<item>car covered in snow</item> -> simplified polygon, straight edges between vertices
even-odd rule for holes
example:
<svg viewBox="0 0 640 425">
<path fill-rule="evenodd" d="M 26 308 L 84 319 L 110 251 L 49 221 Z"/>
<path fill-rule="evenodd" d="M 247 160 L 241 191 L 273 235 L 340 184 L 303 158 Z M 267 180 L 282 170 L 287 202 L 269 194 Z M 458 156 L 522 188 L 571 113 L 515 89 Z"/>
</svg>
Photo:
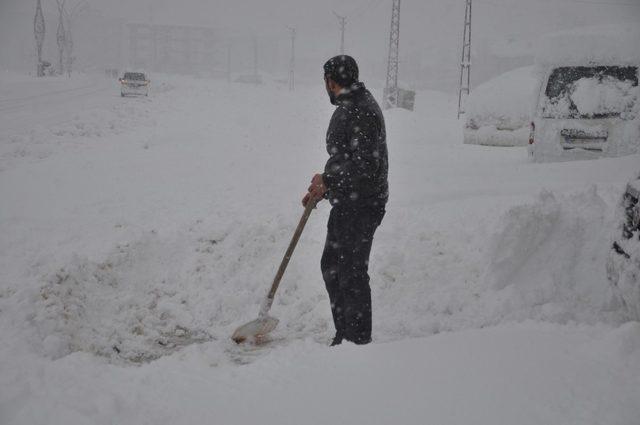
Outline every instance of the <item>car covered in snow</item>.
<svg viewBox="0 0 640 425">
<path fill-rule="evenodd" d="M 121 85 L 121 96 L 136 95 L 141 95 L 148 96 L 150 80 L 147 77 L 145 73 L 141 72 L 125 72 L 122 78 L 118 79 Z"/>
<path fill-rule="evenodd" d="M 628 184 L 621 203 L 622 217 L 622 223 L 619 237 L 614 241 L 607 265 L 607 276 L 614 292 L 632 320 L 640 321 L 640 175 Z"/>
<path fill-rule="evenodd" d="M 536 162 L 595 158 L 603 156 L 619 156 L 640 152 L 640 89 L 638 84 L 640 64 L 640 28 L 621 26 L 612 27 L 590 27 L 548 35 L 542 39 L 536 59 L 536 72 L 539 82 L 534 102 L 533 119 L 530 125 L 529 150 Z"/>
<path fill-rule="evenodd" d="M 464 130 L 464 143 L 497 146 L 526 146 L 529 138 L 529 125 L 531 121 L 531 105 L 537 81 L 533 73 L 533 67 L 529 66 L 515 69 L 504 73 L 476 87 L 470 94 L 465 106 L 465 112 L 466 120 Z"/>
</svg>

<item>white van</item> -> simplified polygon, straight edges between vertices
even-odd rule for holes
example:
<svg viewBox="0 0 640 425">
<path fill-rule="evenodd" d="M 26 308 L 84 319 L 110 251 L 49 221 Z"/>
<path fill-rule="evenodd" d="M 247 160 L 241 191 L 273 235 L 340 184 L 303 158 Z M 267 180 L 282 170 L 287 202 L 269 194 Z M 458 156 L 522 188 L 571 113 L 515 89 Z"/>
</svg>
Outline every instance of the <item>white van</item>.
<svg viewBox="0 0 640 425">
<path fill-rule="evenodd" d="M 640 30 L 636 27 L 617 26 L 613 27 L 591 27 L 553 34 L 545 37 L 541 40 L 536 61 L 536 72 L 539 84 L 532 115 L 528 150 L 536 162 L 597 158 L 603 156 L 621 156 L 640 152 L 640 88 L 638 84 L 640 76 Z"/>
</svg>

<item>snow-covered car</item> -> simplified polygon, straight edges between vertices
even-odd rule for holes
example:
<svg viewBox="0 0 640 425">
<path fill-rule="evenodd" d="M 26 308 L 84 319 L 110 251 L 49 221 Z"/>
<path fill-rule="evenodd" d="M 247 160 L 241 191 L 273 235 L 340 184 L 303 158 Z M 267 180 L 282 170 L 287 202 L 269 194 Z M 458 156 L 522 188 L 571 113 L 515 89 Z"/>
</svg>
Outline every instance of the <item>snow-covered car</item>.
<svg viewBox="0 0 640 425">
<path fill-rule="evenodd" d="M 121 96 L 134 95 L 141 95 L 148 96 L 150 80 L 147 77 L 145 73 L 139 72 L 125 72 L 123 77 L 119 79 L 121 86 Z"/>
<path fill-rule="evenodd" d="M 537 81 L 533 73 L 533 67 L 529 66 L 515 69 L 502 74 L 476 87 L 470 94 L 465 107 L 466 122 L 464 129 L 464 143 L 497 146 L 526 146 L 529 138 L 529 125 L 531 121 L 531 105 Z"/>
<path fill-rule="evenodd" d="M 536 61 L 536 72 L 539 77 L 539 84 L 533 112 L 533 120 L 530 126 L 529 151 L 536 162 L 595 158 L 603 156 L 619 156 L 640 152 L 640 89 L 638 85 L 640 64 L 640 29 L 636 27 L 617 26 L 585 28 L 553 34 L 542 39 Z"/>
<path fill-rule="evenodd" d="M 613 243 L 607 264 L 607 275 L 614 291 L 632 320 L 640 320 L 640 175 L 639 178 L 630 182 L 623 197 L 621 208 L 622 212 L 621 236 Z"/>
</svg>

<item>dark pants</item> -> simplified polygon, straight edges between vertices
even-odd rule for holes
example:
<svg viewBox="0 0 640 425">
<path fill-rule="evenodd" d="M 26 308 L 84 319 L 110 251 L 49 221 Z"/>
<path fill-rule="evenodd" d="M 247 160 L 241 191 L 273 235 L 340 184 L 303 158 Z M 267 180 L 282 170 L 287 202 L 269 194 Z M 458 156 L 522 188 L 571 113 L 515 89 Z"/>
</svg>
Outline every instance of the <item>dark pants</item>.
<svg viewBox="0 0 640 425">
<path fill-rule="evenodd" d="M 365 344 L 371 341 L 372 320 L 371 315 L 371 293 L 369 283 L 368 266 L 374 233 L 381 222 L 385 213 L 384 206 L 349 208 L 351 207 L 334 206 L 331 211 L 328 223 L 327 239 L 321 261 L 321 269 L 329 296 L 336 334 L 339 340 L 346 339 L 358 344 Z"/>
</svg>

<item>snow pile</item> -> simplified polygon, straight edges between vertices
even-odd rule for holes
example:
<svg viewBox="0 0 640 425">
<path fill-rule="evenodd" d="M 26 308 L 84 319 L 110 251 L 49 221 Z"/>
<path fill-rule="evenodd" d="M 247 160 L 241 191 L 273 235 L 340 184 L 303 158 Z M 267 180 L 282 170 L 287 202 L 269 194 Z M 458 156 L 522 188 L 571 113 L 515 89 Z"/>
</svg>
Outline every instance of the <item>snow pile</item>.
<svg viewBox="0 0 640 425">
<path fill-rule="evenodd" d="M 226 347 L 231 342 L 229 337 L 236 326 L 256 317 L 259 302 L 265 295 L 295 220 L 294 216 L 267 220 L 264 224 L 251 223 L 239 216 L 218 215 L 214 220 L 201 220 L 177 231 L 147 231 L 117 245 L 102 258 L 95 260 L 76 254 L 62 266 L 37 277 L 35 295 L 29 289 L 19 290 L 16 298 L 23 300 L 19 309 L 30 312 L 36 333 L 33 342 L 45 356 L 55 359 L 77 352 L 86 352 L 117 361 L 138 363 L 151 361 L 191 344 L 214 340 Z M 285 333 L 292 339 L 312 335 L 323 343 L 330 321 L 330 315 L 322 285 L 299 285 L 304 279 L 300 264 L 292 264 L 274 306 L 278 316 L 285 318 L 276 334 Z"/>
<path fill-rule="evenodd" d="M 615 65 L 628 64 L 635 65 L 640 64 L 640 22 L 633 24 L 621 24 L 613 26 L 596 26 L 584 27 L 548 34 L 539 39 L 536 56 L 536 64 L 542 67 L 554 66 L 560 64 L 586 65 L 591 63 L 600 64 L 611 64 Z"/>
<path fill-rule="evenodd" d="M 43 338 L 44 351 L 52 358 L 58 358 L 76 351 L 83 351 L 109 357 L 115 354 L 132 362 L 147 361 L 169 353 L 178 346 L 209 339 L 206 331 L 208 324 L 197 323 L 193 316 L 198 310 L 179 274 L 163 265 L 175 260 L 188 248 L 174 240 L 172 244 L 164 243 L 153 233 L 134 244 L 127 244 L 120 246 L 102 262 L 96 263 L 85 258 L 76 257 L 70 264 L 50 275 L 40 289 L 34 322 Z"/>
<path fill-rule="evenodd" d="M 530 319 L 561 323 L 620 323 L 623 317 L 606 282 L 605 267 L 615 207 L 614 196 L 603 198 L 595 187 L 588 191 L 566 196 L 543 191 L 535 202 L 514 206 L 497 220 L 468 226 L 444 225 L 441 218 L 425 220 L 410 212 L 394 212 L 379 232 L 372 259 L 373 300 L 376 320 L 374 336 L 377 341 L 389 341 Z M 240 219 L 217 218 L 215 223 L 198 223 L 176 232 L 149 232 L 117 246 L 98 262 L 77 255 L 63 266 L 41 276 L 34 305 L 32 296 L 20 308 L 32 312 L 37 334 L 36 343 L 47 357 L 60 358 L 78 350 L 113 359 L 137 363 L 157 359 L 190 344 L 213 340 L 226 345 L 234 327 L 253 318 L 289 236 L 295 216 L 256 225 Z M 309 230 L 275 301 L 274 314 L 282 320 L 274 337 L 292 339 L 310 337 L 322 344 L 332 331 L 326 296 L 317 276 L 310 283 L 305 271 L 317 268 L 317 259 L 306 255 L 307 250 L 320 251 L 323 223 L 315 222 Z M 418 232 L 407 232 L 405 222 L 414 222 Z"/>
<path fill-rule="evenodd" d="M 491 80 L 480 85 L 472 91 L 465 106 L 466 123 L 465 130 L 465 143 L 490 145 L 511 146 L 526 145 L 528 140 L 531 106 L 533 101 L 536 84 L 536 79 L 532 72 L 532 67 L 523 67 L 505 73 Z"/>
<path fill-rule="evenodd" d="M 609 252 L 611 229 L 616 227 L 613 205 L 605 200 L 595 186 L 588 191 L 568 196 L 542 192 L 534 204 L 518 206 L 508 211 L 503 219 L 503 227 L 496 234 L 491 245 L 488 268 L 486 278 L 498 292 L 500 316 L 519 320 L 530 318 L 566 323 L 572 321 L 592 323 L 599 321 L 621 320 L 621 308 L 615 303 L 607 281 L 605 262 Z"/>
<path fill-rule="evenodd" d="M 573 91 L 570 96 L 576 107 L 580 115 L 591 117 L 597 115 L 620 114 L 630 110 L 640 93 L 639 87 L 629 80 L 621 81 L 615 78 L 606 76 L 601 80 L 597 80 L 593 78 L 583 78 L 577 81 Z"/>
</svg>

